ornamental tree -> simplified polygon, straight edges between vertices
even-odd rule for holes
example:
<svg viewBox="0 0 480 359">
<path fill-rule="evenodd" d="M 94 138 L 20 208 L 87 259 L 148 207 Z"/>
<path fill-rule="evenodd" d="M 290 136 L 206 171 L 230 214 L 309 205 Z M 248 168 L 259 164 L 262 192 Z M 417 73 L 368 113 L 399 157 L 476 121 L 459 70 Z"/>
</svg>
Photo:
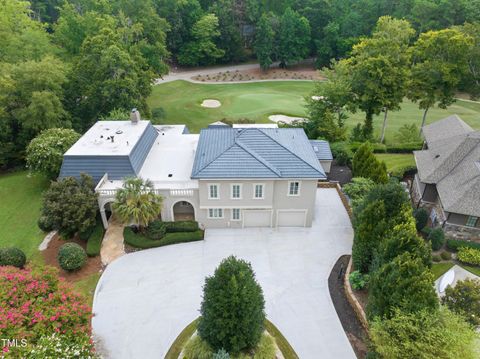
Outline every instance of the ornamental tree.
<svg viewBox="0 0 480 359">
<path fill-rule="evenodd" d="M 198 334 L 216 351 L 223 348 L 230 353 L 236 354 L 243 350 L 254 349 L 260 340 L 264 329 L 265 314 L 264 309 L 265 303 L 262 290 L 256 279 L 250 263 L 231 256 L 222 261 L 215 271 L 213 276 L 206 278 L 204 289 L 203 300 L 201 306 L 201 316 L 198 326 Z"/>
<path fill-rule="evenodd" d="M 463 317 L 468 322 L 475 326 L 480 326 L 480 281 L 475 279 L 468 279 L 468 278 L 462 281 L 458 281 L 454 287 L 448 286 L 445 291 L 445 295 L 442 299 L 442 303 L 448 307 L 449 309 Z"/>
<path fill-rule="evenodd" d="M 391 318 L 395 313 L 394 308 L 398 308 L 408 313 L 413 313 L 424 309 L 433 310 L 438 307 L 438 299 L 433 286 L 434 278 L 432 273 L 423 263 L 421 259 L 414 256 L 410 253 L 406 252 L 396 257 L 376 271 L 372 274 L 369 284 L 369 292 L 367 308 L 367 316 L 372 319 L 376 317 L 387 318 Z"/>
<path fill-rule="evenodd" d="M 353 158 L 352 167 L 353 173 L 355 177 L 361 177 L 373 179 L 372 180 L 377 183 L 385 183 L 388 181 L 388 177 L 385 164 L 383 161 L 379 161 L 375 156 L 372 148 L 370 144 L 366 142 L 359 147 L 355 154 Z"/>
<path fill-rule="evenodd" d="M 50 187 L 45 193 L 41 213 L 41 220 L 47 223 L 49 228 L 58 230 L 62 237 L 68 238 L 79 232 L 84 232 L 95 225 L 96 221 L 96 215 L 98 211 L 97 195 L 94 191 L 94 184 L 92 178 L 86 174 L 82 174 L 80 179 L 69 177 L 51 183 Z"/>
<path fill-rule="evenodd" d="M 395 359 L 414 358 L 430 359 L 445 358 L 453 358 L 472 359 L 480 357 L 476 343 L 478 336 L 462 318 L 445 308 L 438 310 L 424 309 L 414 313 L 404 312 L 395 308 L 391 319 L 377 318 L 370 324 L 370 337 L 376 352 L 383 358 Z"/>
<path fill-rule="evenodd" d="M 116 216 L 125 224 L 135 223 L 141 231 L 152 221 L 156 219 L 160 215 L 162 207 L 162 197 L 155 193 L 152 181 L 136 178 L 129 178 L 124 181 L 123 186 L 116 194 L 115 201 L 112 206 Z"/>
<path fill-rule="evenodd" d="M 79 134 L 72 129 L 53 128 L 41 132 L 40 134 L 31 141 L 26 150 L 26 155 L 27 167 L 33 171 L 35 171 L 43 173 L 51 179 L 55 179 L 59 174 L 63 158 L 63 154 L 80 138 Z"/>
</svg>

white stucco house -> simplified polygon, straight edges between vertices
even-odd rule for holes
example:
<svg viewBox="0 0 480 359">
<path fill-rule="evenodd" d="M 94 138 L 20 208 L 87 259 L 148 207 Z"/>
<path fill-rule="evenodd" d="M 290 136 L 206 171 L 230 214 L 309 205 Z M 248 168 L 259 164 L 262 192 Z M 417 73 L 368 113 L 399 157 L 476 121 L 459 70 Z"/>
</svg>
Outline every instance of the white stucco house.
<svg viewBox="0 0 480 359">
<path fill-rule="evenodd" d="M 185 125 L 153 125 L 148 121 L 141 120 L 137 111 L 133 109 L 131 121 L 100 121 L 93 125 L 64 155 L 60 178 L 70 176 L 79 177 L 81 173 L 88 173 L 94 180 L 104 227 L 108 226 L 106 212 L 114 200 L 116 191 L 122 187 L 124 178 L 135 176 L 152 181 L 156 192 L 164 197 L 161 218 L 166 221 L 195 219 L 202 228 L 216 227 L 233 228 L 252 227 L 311 226 L 314 210 L 317 182 L 327 178 L 318 155 L 318 143 L 311 143 L 302 129 L 246 126 L 233 128 L 227 125 L 204 129 L 198 134 L 190 134 Z"/>
</svg>

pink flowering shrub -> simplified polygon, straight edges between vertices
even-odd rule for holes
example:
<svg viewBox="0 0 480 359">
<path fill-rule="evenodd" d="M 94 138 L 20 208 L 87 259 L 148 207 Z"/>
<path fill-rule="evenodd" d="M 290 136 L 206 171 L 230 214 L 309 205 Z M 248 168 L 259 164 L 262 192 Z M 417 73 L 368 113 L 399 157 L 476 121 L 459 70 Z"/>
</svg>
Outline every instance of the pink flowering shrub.
<svg viewBox="0 0 480 359">
<path fill-rule="evenodd" d="M 74 336 L 79 333 L 90 333 L 91 308 L 85 304 L 85 298 L 74 292 L 68 284 L 59 279 L 57 270 L 52 267 L 18 269 L 10 266 L 6 267 L 0 267 L 0 338 L 19 339 L 26 339 L 29 345 L 35 345 L 40 337 L 47 336 L 56 333 L 61 335 Z M 4 352 L 13 352 L 18 348 L 14 347 L 7 348 L 0 348 Z"/>
</svg>

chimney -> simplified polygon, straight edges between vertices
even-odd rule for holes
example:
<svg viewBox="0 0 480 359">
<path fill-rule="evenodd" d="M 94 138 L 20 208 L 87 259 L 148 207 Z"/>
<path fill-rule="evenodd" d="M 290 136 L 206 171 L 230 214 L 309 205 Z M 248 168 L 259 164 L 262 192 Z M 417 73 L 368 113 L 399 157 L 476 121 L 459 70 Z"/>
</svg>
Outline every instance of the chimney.
<svg viewBox="0 0 480 359">
<path fill-rule="evenodd" d="M 141 120 L 139 111 L 135 108 L 133 108 L 130 115 L 130 119 L 132 124 L 136 124 Z"/>
</svg>

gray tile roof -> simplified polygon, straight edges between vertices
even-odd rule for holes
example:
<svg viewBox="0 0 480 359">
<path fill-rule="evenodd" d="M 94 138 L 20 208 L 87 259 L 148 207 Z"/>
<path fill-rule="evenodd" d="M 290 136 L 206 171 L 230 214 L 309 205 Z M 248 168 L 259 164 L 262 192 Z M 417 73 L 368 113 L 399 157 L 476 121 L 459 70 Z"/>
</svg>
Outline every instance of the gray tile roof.
<svg viewBox="0 0 480 359">
<path fill-rule="evenodd" d="M 328 141 L 322 140 L 310 140 L 312 147 L 313 148 L 318 160 L 333 160 L 333 158 L 331 150 Z"/>
<path fill-rule="evenodd" d="M 269 128 L 256 128 L 238 129 L 229 128 L 225 129 L 205 129 L 201 131 L 192 172 L 192 178 L 196 179 L 209 178 L 306 178 L 325 179 L 326 175 L 320 165 L 311 145 L 302 129 L 292 128 L 273 129 Z"/>
<path fill-rule="evenodd" d="M 467 215 L 480 216 L 480 132 L 472 129 L 456 116 L 452 116 L 425 127 L 424 133 L 428 146 L 428 150 L 414 151 L 420 180 L 425 183 L 435 184 L 442 204 L 445 211 Z"/>
</svg>

